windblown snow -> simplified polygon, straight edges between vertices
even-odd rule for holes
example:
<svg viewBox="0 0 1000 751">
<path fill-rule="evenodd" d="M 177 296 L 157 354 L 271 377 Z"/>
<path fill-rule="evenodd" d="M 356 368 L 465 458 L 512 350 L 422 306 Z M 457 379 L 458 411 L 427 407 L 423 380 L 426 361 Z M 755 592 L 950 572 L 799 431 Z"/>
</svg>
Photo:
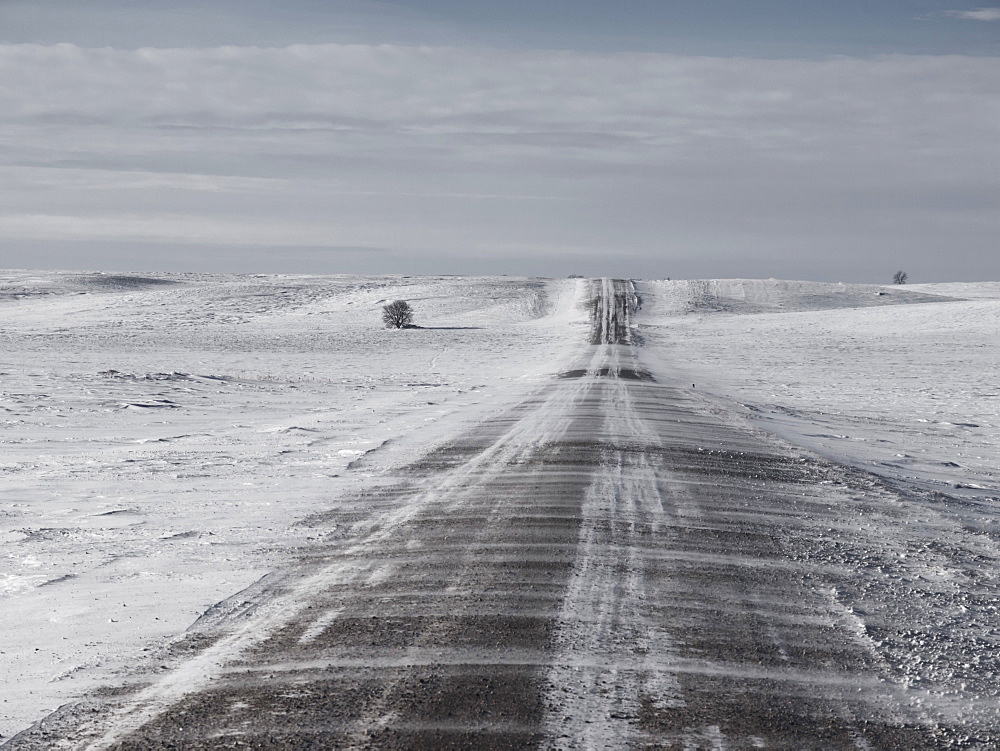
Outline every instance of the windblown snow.
<svg viewBox="0 0 1000 751">
<path fill-rule="evenodd" d="M 958 495 L 1000 495 L 1000 283 L 885 286 L 847 285 L 767 280 L 648 281 L 649 296 L 641 320 L 649 351 L 669 368 L 684 373 L 701 388 L 743 404 L 766 428 L 825 455 L 889 477 Z"/>
<path fill-rule="evenodd" d="M 6 678 L 0 710 L 0 741 L 60 706 L 115 680 L 232 595 L 274 571 L 317 529 L 296 522 L 330 508 L 350 508 L 359 527 L 369 523 L 372 511 L 360 505 L 358 491 L 378 486 L 388 471 L 522 399 L 560 372 L 590 343 L 585 281 L 511 278 L 130 274 L 9 271 L 0 273 L 0 487 L 4 504 L 0 513 L 0 671 Z M 1000 284 L 871 286 L 761 280 L 637 281 L 641 304 L 633 332 L 658 377 L 690 383 L 739 419 L 747 419 L 799 446 L 939 498 L 955 523 L 982 536 L 984 555 L 976 586 L 997 591 L 995 556 L 1000 526 Z M 380 306 L 397 298 L 411 302 L 418 328 L 392 332 L 381 327 Z M 989 622 L 976 625 L 997 646 L 1000 600 Z"/>
<path fill-rule="evenodd" d="M 215 604 L 279 567 L 284 556 L 315 532 L 295 522 L 350 498 L 352 490 L 378 484 L 380 469 L 423 453 L 470 422 L 491 415 L 554 374 L 564 350 L 588 334 L 585 314 L 573 306 L 578 283 L 498 278 L 457 278 L 149 275 L 7 272 L 0 275 L 0 419 L 2 511 L 0 515 L 0 674 L 5 676 L 0 713 L 0 736 L 10 736 L 64 703 L 114 677 L 155 646 L 181 633 Z M 392 332 L 381 327 L 381 306 L 396 298 L 410 301 L 420 328 Z"/>
</svg>

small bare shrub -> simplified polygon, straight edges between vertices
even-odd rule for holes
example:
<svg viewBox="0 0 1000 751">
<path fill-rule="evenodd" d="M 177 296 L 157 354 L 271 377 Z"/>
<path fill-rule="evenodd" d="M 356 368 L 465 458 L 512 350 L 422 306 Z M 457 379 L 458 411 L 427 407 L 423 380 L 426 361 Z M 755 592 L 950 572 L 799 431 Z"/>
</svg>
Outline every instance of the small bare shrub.
<svg viewBox="0 0 1000 751">
<path fill-rule="evenodd" d="M 893 277 L 893 283 L 899 285 L 905 284 L 908 278 L 908 274 L 904 271 L 900 270 L 895 273 Z"/>
</svg>

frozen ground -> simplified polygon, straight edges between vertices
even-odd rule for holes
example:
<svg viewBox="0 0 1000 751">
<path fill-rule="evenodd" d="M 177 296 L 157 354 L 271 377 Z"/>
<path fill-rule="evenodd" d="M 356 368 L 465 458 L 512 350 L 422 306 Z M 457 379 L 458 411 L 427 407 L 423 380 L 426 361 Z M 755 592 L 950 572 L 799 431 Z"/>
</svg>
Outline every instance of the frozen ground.
<svg viewBox="0 0 1000 751">
<path fill-rule="evenodd" d="M 512 432 L 520 442 L 569 461 L 546 441 L 576 417 L 585 438 L 611 428 L 604 451 L 634 463 L 627 438 L 684 445 L 694 476 L 677 483 L 681 459 L 661 452 L 646 485 L 614 463 L 587 461 L 583 521 L 568 582 L 542 581 L 581 623 L 560 616 L 568 652 L 587 641 L 596 604 L 614 610 L 628 628 L 666 628 L 679 652 L 651 650 L 663 694 L 674 679 L 685 703 L 658 705 L 648 727 L 686 733 L 707 743 L 729 731 L 706 719 L 738 723 L 741 712 L 705 704 L 705 696 L 756 695 L 760 674 L 771 684 L 786 664 L 823 679 L 829 671 L 878 677 L 861 698 L 897 699 L 924 729 L 941 722 L 996 731 L 998 651 L 998 403 L 998 285 L 851 286 L 757 280 L 638 283 L 643 306 L 628 341 L 645 341 L 633 356 L 660 377 L 655 387 L 638 378 L 639 368 L 577 367 L 592 352 L 625 356 L 587 323 L 586 282 L 455 278 L 116 276 L 7 272 L 0 287 L 2 378 L 3 604 L 0 667 L 7 676 L 2 733 L 10 734 L 102 681 L 116 682 L 127 666 L 182 632 L 207 609 L 277 568 L 302 545 L 338 550 L 342 539 L 393 543 L 391 534 L 370 534 L 373 510 L 356 493 L 381 486 L 396 468 L 458 437 L 487 417 L 506 430 L 505 408 L 535 394 L 548 434 L 529 410 Z M 790 449 L 780 466 L 803 466 L 795 486 L 765 491 L 766 470 L 745 466 L 753 451 L 780 452 L 750 424 L 890 479 L 890 485 Z M 488 486 L 470 498 L 506 520 L 491 527 L 519 561 L 522 556 L 502 537 L 535 529 Z M 447 495 L 427 499 L 433 528 L 446 541 L 466 518 L 474 536 L 481 534 L 477 505 L 456 517 Z M 388 333 L 377 326 L 379 304 L 397 296 L 414 302 L 422 329 Z M 604 696 L 609 721 L 589 730 L 567 714 L 568 732 L 635 728 L 619 697 L 597 693 L 561 700 L 568 707 Z M 399 607 L 413 599 L 405 575 L 386 580 L 377 546 L 364 549 L 372 587 L 400 587 Z M 463 594 L 477 608 L 494 578 L 471 588 L 448 559 L 439 563 L 456 584 L 438 594 Z M 662 393 L 715 426 L 702 436 L 646 394 Z M 615 628 L 599 646 L 624 665 L 649 644 L 620 639 Z M 738 451 L 712 451 L 710 436 L 733 424 Z M 622 537 L 597 545 L 587 517 Z M 831 645 L 838 645 L 868 665 L 854 672 Z M 473 431 L 462 446 L 473 454 L 491 438 Z M 802 642 L 797 633 L 814 627 L 831 639 Z M 328 511 L 325 524 L 295 525 L 306 516 Z M 554 681 L 558 689 L 579 690 L 572 676 Z M 656 525 L 639 524 L 636 508 L 655 517 Z M 535 596 L 518 584 L 510 597 Z M 570 664 L 541 650 L 540 660 Z M 610 511 L 602 503 L 640 504 Z M 623 590 L 637 597 L 615 606 Z M 721 675 L 717 693 L 703 688 Z"/>
<path fill-rule="evenodd" d="M 769 280 L 708 280 L 643 282 L 644 306 L 639 318 L 649 351 L 671 369 L 685 374 L 698 388 L 734 399 L 759 420 L 762 427 L 825 455 L 898 480 L 964 497 L 996 500 L 1000 495 L 1000 283 L 907 285 L 903 286 L 841 285 Z"/>
<path fill-rule="evenodd" d="M 494 278 L 127 275 L 7 271 L 0 273 L 0 492 L 4 501 L 0 513 L 0 673 L 5 677 L 0 706 L 0 737 L 10 735 L 131 664 L 137 657 L 183 631 L 213 605 L 273 570 L 315 531 L 295 524 L 307 515 L 334 507 L 360 485 L 376 485 L 381 469 L 428 450 L 472 421 L 489 416 L 528 392 L 557 369 L 562 351 L 587 335 L 586 313 L 573 305 L 578 282 Z M 378 320 L 381 304 L 396 297 L 410 300 L 419 329 L 386 331 Z"/>
</svg>

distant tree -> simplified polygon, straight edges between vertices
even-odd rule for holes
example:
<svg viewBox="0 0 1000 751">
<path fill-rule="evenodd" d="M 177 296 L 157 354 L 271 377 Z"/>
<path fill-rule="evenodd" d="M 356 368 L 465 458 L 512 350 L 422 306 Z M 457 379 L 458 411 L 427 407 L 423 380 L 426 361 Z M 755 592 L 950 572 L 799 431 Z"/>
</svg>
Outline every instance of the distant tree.
<svg viewBox="0 0 1000 751">
<path fill-rule="evenodd" d="M 584 278 L 583 275 L 577 274 L 569 274 L 568 278 L 571 279 L 580 279 Z"/>
<path fill-rule="evenodd" d="M 412 325 L 413 319 L 413 309 L 406 301 L 398 300 L 382 306 L 382 318 L 386 327 L 400 329 Z"/>
<path fill-rule="evenodd" d="M 908 278 L 908 274 L 904 271 L 900 270 L 895 273 L 893 277 L 893 283 L 899 285 L 905 284 Z"/>
</svg>

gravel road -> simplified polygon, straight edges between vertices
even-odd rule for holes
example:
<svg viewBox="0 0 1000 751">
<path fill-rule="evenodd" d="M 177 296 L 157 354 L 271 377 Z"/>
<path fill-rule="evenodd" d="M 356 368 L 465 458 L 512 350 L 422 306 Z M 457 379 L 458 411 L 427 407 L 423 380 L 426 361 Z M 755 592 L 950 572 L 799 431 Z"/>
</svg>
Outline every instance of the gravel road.
<svg viewBox="0 0 1000 751">
<path fill-rule="evenodd" d="M 61 711 L 4 747 L 181 748 L 523 748 L 846 749 L 997 748 L 1000 740 L 995 681 L 984 671 L 960 672 L 977 644 L 959 639 L 917 649 L 911 637 L 929 607 L 897 580 L 901 559 L 881 531 L 899 526 L 910 512 L 906 498 L 867 475 L 818 460 L 751 429 L 685 384 L 658 382 L 645 370 L 629 318 L 639 299 L 629 281 L 605 280 L 594 284 L 593 326 L 577 364 L 521 405 L 408 468 L 397 484 L 372 491 L 373 521 L 330 513 L 307 520 L 322 541 L 303 551 L 300 569 L 271 577 L 217 607 L 156 667 L 118 689 Z"/>
</svg>

